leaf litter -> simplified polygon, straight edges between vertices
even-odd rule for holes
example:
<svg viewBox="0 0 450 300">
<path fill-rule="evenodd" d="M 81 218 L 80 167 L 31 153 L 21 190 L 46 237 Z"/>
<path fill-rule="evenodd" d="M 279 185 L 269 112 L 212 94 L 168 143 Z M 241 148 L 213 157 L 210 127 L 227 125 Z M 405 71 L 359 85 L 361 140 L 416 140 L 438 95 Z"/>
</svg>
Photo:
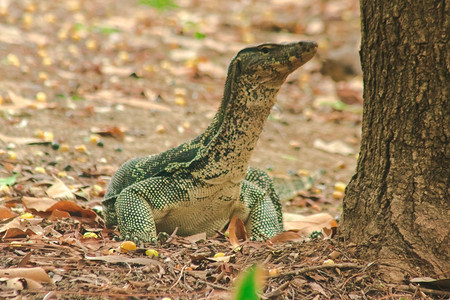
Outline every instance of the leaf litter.
<svg viewBox="0 0 450 300">
<path fill-rule="evenodd" d="M 382 297 L 427 299 L 431 295 L 443 298 L 446 294 L 427 287 L 426 293 L 417 285 L 424 280 L 408 281 L 406 277 L 394 283 L 382 277 L 385 261 L 365 262 L 356 259 L 358 249 L 339 240 L 337 221 L 346 183 L 352 175 L 359 136 L 362 81 L 357 67 L 359 60 L 355 38 L 359 33 L 359 11 L 357 1 L 274 1 L 255 4 L 240 1 L 214 2 L 170 1 L 31 1 L 1 1 L 0 6 L 0 54 L 1 59 L 0 83 L 0 297 L 99 299 L 118 297 L 188 299 L 230 299 L 240 273 L 253 265 L 258 265 L 260 294 L 263 298 L 304 299 L 368 299 Z M 317 181 L 283 203 L 288 231 L 265 243 L 249 240 L 242 220 L 233 219 L 227 231 L 207 240 L 205 233 L 183 238 L 171 232 L 167 240 L 157 245 L 142 245 L 122 252 L 115 231 L 104 227 L 100 204 L 110 177 L 121 163 L 132 157 L 160 152 L 202 132 L 214 114 L 223 89 L 227 65 L 236 52 L 247 45 L 267 41 L 292 41 L 300 39 L 313 39 L 319 43 L 319 54 L 299 72 L 292 74 L 279 94 L 279 102 L 267 124 L 251 164 L 282 174 L 326 171 Z M 289 147 L 280 142 L 280 138 L 291 142 Z"/>
</svg>

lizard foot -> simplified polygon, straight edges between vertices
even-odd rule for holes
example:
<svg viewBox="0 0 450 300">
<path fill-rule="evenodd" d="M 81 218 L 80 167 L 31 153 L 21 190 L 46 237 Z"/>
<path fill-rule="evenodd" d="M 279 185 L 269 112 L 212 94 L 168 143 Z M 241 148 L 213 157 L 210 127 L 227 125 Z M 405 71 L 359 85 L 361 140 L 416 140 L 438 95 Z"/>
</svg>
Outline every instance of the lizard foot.
<svg viewBox="0 0 450 300">
<path fill-rule="evenodd" d="M 149 232 L 149 234 L 139 234 L 133 233 L 135 234 L 128 233 L 123 235 L 122 234 L 121 240 L 127 240 L 132 241 L 137 245 L 141 246 L 144 243 L 150 243 L 154 245 L 156 245 L 158 240 L 157 238 L 152 236 Z"/>
<path fill-rule="evenodd" d="M 159 232 L 157 237 L 157 241 L 162 244 L 166 242 L 169 239 L 170 235 L 165 232 Z"/>
</svg>

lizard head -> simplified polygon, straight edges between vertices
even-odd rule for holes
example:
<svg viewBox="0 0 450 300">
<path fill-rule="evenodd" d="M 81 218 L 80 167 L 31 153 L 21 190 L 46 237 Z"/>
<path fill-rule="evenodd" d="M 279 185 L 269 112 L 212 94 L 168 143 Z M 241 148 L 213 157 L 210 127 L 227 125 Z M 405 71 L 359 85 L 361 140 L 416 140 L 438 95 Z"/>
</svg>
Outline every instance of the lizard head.
<svg viewBox="0 0 450 300">
<path fill-rule="evenodd" d="M 288 75 L 307 62 L 313 57 L 317 50 L 317 43 L 310 41 L 299 41 L 301 42 L 285 43 L 280 44 L 268 43 L 243 49 L 237 54 L 232 63 L 236 69 L 236 73 L 247 78 L 257 84 L 268 84 L 278 87 L 283 83 Z"/>
</svg>

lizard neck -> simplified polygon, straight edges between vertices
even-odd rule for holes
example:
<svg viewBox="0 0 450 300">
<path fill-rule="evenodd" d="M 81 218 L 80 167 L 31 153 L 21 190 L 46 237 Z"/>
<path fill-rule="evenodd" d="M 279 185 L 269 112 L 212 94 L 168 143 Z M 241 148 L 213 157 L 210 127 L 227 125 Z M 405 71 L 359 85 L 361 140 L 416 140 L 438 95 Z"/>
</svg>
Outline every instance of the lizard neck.
<svg viewBox="0 0 450 300">
<path fill-rule="evenodd" d="M 235 74 L 229 72 L 221 105 L 212 122 L 205 132 L 203 138 L 204 148 L 200 157 L 193 166 L 192 174 L 196 177 L 211 183 L 238 182 L 242 181 L 247 173 L 248 161 L 262 131 L 264 125 L 276 100 L 276 96 L 281 86 L 269 86 L 254 81 L 249 78 Z"/>
</svg>

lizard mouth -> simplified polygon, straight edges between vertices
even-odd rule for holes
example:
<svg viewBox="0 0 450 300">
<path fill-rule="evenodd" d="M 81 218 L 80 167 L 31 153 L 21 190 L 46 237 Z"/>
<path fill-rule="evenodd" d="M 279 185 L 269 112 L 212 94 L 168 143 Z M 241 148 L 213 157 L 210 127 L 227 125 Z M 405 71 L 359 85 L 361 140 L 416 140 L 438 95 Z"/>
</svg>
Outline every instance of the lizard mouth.
<svg viewBox="0 0 450 300">
<path fill-rule="evenodd" d="M 295 68 L 297 68 L 309 61 L 315 54 L 317 51 L 318 46 L 316 42 L 312 41 L 302 41 L 297 43 L 297 49 L 295 55 L 291 56 L 289 59 L 293 64 Z"/>
</svg>

